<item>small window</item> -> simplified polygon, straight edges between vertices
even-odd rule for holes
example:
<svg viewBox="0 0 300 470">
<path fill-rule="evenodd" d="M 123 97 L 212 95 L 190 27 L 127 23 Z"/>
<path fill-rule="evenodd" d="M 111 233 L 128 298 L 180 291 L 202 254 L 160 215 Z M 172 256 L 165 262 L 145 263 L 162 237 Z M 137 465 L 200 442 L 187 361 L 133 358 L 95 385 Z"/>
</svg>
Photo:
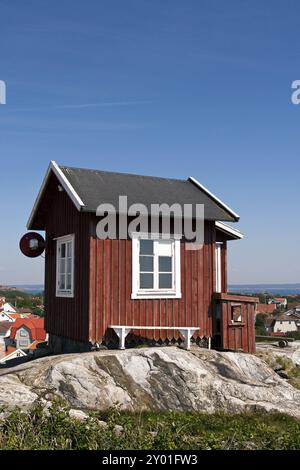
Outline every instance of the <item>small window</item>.
<svg viewBox="0 0 300 470">
<path fill-rule="evenodd" d="M 20 337 L 28 337 L 28 332 L 26 330 L 22 329 L 20 331 Z"/>
<path fill-rule="evenodd" d="M 29 341 L 27 340 L 23 340 L 25 339 L 19 341 L 19 347 L 25 348 L 29 346 Z"/>
<path fill-rule="evenodd" d="M 67 236 L 57 239 L 57 275 L 56 286 L 57 284 L 56 293 L 57 297 L 74 297 L 74 235 Z"/>
<path fill-rule="evenodd" d="M 233 323 L 242 322 L 242 306 L 239 304 L 235 304 L 237 305 L 231 305 L 231 322 Z"/>
<path fill-rule="evenodd" d="M 180 283 L 180 239 L 175 239 L 167 240 L 153 239 L 148 235 L 135 234 L 132 238 L 132 298 L 167 298 L 172 297 L 181 298 Z"/>
</svg>

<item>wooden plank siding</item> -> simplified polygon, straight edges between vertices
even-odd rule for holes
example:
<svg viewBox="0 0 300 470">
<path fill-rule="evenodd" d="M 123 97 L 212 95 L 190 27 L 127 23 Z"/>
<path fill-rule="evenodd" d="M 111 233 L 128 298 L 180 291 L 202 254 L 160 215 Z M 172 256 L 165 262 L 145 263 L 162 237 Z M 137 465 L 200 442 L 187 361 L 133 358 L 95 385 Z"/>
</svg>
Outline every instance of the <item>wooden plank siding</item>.
<svg viewBox="0 0 300 470">
<path fill-rule="evenodd" d="M 45 328 L 48 333 L 59 336 L 82 342 L 88 341 L 89 333 L 89 293 L 90 265 L 89 261 L 90 255 L 89 231 L 90 223 L 90 215 L 79 213 L 65 192 L 58 192 L 58 181 L 54 175 L 50 180 L 46 198 L 43 202 L 46 213 L 46 245 L 45 268 Z M 74 298 L 64 298 L 56 297 L 56 243 L 55 238 L 75 233 L 75 267 L 74 290 Z M 96 275 L 96 269 L 91 275 L 91 277 Z"/>
<path fill-rule="evenodd" d="M 100 240 L 92 235 L 90 239 L 90 285 L 89 289 L 90 301 L 90 308 L 89 339 L 92 343 L 101 341 L 108 332 L 107 328 L 111 324 L 154 326 L 198 326 L 201 331 L 194 336 L 212 336 L 213 293 L 215 286 L 215 270 L 214 266 L 215 258 L 215 230 L 213 222 L 205 222 L 205 244 L 201 250 L 186 250 L 186 242 L 181 241 L 181 279 L 182 299 L 131 299 L 132 287 L 132 255 L 131 240 Z M 148 338 L 172 340 L 174 336 L 180 336 L 171 330 L 160 330 L 154 331 L 145 330 L 134 333 Z"/>
<path fill-rule="evenodd" d="M 259 299 L 253 297 L 224 294 L 216 294 L 215 297 L 217 302 L 221 303 L 221 346 L 223 349 L 236 350 L 241 350 L 250 353 L 255 353 L 255 330 L 254 326 L 255 316 L 255 303 L 257 303 Z M 232 308 L 238 305 L 241 309 L 241 322 L 236 322 L 232 321 Z"/>
<path fill-rule="evenodd" d="M 95 215 L 77 211 L 67 194 L 58 190 L 58 182 L 54 174 L 51 178 L 40 210 L 46 221 L 45 294 L 45 328 L 49 334 L 84 343 L 95 343 L 113 337 L 114 333 L 107 328 L 111 324 L 158 326 L 195 326 L 201 328 L 194 336 L 206 337 L 213 336 L 212 321 L 215 308 L 214 295 L 216 285 L 215 252 L 216 232 L 214 222 L 205 221 L 205 243 L 201 250 L 186 250 L 187 242 L 181 240 L 181 299 L 131 299 L 132 287 L 132 240 L 99 240 L 95 234 Z M 226 295 L 227 287 L 227 245 L 224 239 L 221 254 L 222 278 L 222 293 L 217 301 L 221 303 L 221 325 L 222 347 L 226 349 L 242 349 L 249 352 L 254 352 L 254 304 L 247 297 Z M 56 239 L 71 234 L 75 234 L 75 263 L 74 298 L 64 298 L 56 297 Z M 179 338 L 179 333 L 171 330 L 143 330 L 135 331 L 135 335 L 150 339 L 161 340 Z M 231 302 L 241 302 L 243 310 L 243 326 L 230 326 Z"/>
</svg>

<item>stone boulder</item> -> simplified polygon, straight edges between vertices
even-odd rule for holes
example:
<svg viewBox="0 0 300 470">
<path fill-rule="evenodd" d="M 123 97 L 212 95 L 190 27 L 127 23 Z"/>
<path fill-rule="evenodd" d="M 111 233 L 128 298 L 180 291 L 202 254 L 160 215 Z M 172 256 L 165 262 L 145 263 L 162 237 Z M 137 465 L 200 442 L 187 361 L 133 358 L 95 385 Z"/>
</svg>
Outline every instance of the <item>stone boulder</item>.
<svg viewBox="0 0 300 470">
<path fill-rule="evenodd" d="M 264 361 L 254 355 L 230 352 L 220 352 L 194 347 L 190 352 L 174 347 L 157 347 L 118 351 L 105 351 L 45 357 L 13 368 L 0 370 L 0 406 L 12 408 L 16 406 L 27 408 L 37 401 L 50 402 L 56 397 L 64 399 L 74 410 L 104 410 L 114 406 L 128 410 L 192 410 L 212 413 L 216 411 L 237 412 L 257 409 L 280 412 L 300 417 L 300 392 L 278 376 Z"/>
</svg>

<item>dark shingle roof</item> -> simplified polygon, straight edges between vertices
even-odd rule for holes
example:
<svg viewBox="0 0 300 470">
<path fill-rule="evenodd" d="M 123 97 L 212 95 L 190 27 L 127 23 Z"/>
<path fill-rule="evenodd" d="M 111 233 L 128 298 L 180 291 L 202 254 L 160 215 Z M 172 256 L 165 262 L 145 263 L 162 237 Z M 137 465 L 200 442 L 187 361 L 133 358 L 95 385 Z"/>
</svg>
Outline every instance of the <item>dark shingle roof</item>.
<svg viewBox="0 0 300 470">
<path fill-rule="evenodd" d="M 166 203 L 170 205 L 174 203 L 185 204 L 204 204 L 205 208 L 205 219 L 210 220 L 235 221 L 239 218 L 234 217 L 230 211 L 203 190 L 195 185 L 192 181 L 121 173 L 75 168 L 60 166 L 60 169 L 68 180 L 84 204 L 83 210 L 90 212 L 95 212 L 98 206 L 102 203 L 110 203 L 118 208 L 119 195 L 127 195 L 128 199 L 128 206 L 134 203 L 142 203 L 150 210 L 151 204 L 159 204 Z"/>
</svg>

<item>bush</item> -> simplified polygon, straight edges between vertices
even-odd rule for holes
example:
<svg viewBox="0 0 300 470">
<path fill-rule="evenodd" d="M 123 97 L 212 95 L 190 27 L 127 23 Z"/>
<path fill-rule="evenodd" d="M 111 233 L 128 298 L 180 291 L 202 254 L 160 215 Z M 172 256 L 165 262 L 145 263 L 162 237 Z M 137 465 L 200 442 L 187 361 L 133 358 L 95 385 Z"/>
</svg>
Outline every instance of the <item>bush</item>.
<svg viewBox="0 0 300 470">
<path fill-rule="evenodd" d="M 293 332 L 288 332 L 289 337 L 291 337 L 295 339 L 296 340 L 300 340 L 300 331 L 291 331 Z"/>
</svg>

